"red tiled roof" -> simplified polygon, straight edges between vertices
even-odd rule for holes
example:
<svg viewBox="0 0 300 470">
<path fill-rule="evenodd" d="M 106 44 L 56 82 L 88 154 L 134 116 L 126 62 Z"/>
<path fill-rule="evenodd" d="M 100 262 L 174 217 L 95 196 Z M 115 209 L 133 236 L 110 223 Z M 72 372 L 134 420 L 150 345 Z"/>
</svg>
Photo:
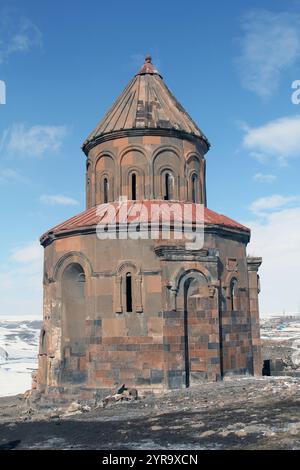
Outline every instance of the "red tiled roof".
<svg viewBox="0 0 300 470">
<path fill-rule="evenodd" d="M 162 223 L 171 220 L 172 223 L 182 224 L 184 218 L 185 223 L 199 223 L 203 222 L 202 210 L 203 206 L 199 204 L 189 203 L 185 203 L 181 201 L 147 200 L 141 201 L 127 201 L 102 204 L 91 208 L 67 220 L 48 231 L 41 237 L 42 239 L 51 233 L 55 234 L 60 232 L 64 232 L 91 227 L 95 226 L 100 223 L 104 224 L 111 223 L 131 223 L 129 222 L 142 223 L 153 222 L 158 220 Z M 206 226 L 215 225 L 222 226 L 250 233 L 250 229 L 237 222 L 230 218 L 204 207 L 204 222 Z M 157 213 L 159 213 L 159 219 L 155 218 Z"/>
</svg>

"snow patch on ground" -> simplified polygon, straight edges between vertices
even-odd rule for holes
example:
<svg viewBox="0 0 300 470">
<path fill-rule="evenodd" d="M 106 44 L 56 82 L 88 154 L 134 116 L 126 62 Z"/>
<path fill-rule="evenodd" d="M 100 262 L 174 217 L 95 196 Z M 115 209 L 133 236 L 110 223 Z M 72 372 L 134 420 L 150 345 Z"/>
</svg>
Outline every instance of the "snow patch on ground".
<svg viewBox="0 0 300 470">
<path fill-rule="evenodd" d="M 31 374 L 37 367 L 37 359 L 39 335 L 41 326 L 41 322 L 39 318 L 33 317 L 29 320 L 21 317 L 0 317 L 0 396 L 8 396 L 23 393 L 31 387 Z"/>
<path fill-rule="evenodd" d="M 270 344 L 273 342 L 281 346 L 288 347 L 292 350 L 291 361 L 296 368 L 300 366 L 300 314 L 287 316 L 281 316 L 261 319 L 261 339 Z"/>
</svg>

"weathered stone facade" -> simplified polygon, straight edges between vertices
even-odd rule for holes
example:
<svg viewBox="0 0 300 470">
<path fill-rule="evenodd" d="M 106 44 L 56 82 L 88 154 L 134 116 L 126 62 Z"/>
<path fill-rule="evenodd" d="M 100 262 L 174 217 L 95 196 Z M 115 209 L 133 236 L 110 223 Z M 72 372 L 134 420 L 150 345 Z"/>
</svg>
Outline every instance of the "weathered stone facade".
<svg viewBox="0 0 300 470">
<path fill-rule="evenodd" d="M 84 144 L 83 149 L 87 156 L 86 190 L 87 196 L 87 210 L 42 235 L 41 242 L 45 249 L 44 282 L 44 322 L 41 334 L 37 388 L 50 396 L 77 395 L 88 398 L 121 384 L 158 392 L 165 389 L 185 387 L 202 380 L 217 380 L 228 374 L 261 374 L 261 365 L 258 308 L 258 270 L 261 258 L 246 258 L 246 247 L 250 237 L 249 229 L 230 219 L 206 208 L 205 153 L 210 149 L 207 139 L 172 95 L 147 57 L 146 63 Z M 194 209 L 190 226 L 197 226 L 197 207 L 204 204 L 204 245 L 199 249 L 188 249 L 185 238 L 176 237 L 182 232 L 178 213 L 171 216 L 170 240 L 164 237 L 167 219 L 159 218 L 158 237 L 151 238 L 141 210 L 142 203 L 147 209 L 158 203 L 165 210 L 179 209 L 188 204 Z M 110 207 L 121 209 L 125 197 L 130 201 L 125 218 L 117 220 L 117 233 L 126 232 L 133 220 L 139 225 L 136 239 L 117 237 L 113 239 L 97 236 L 97 231 Z"/>
</svg>

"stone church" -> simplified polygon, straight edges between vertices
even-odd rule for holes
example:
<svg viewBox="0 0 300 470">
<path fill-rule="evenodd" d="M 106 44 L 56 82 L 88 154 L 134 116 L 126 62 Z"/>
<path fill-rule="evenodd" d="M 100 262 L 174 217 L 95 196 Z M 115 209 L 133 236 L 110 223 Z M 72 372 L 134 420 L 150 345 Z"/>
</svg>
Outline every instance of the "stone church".
<svg viewBox="0 0 300 470">
<path fill-rule="evenodd" d="M 46 232 L 40 239 L 45 251 L 44 270 L 44 300 L 43 325 L 40 338 L 39 363 L 35 387 L 48 396 L 79 396 L 86 399 L 106 394 L 113 388 L 122 384 L 154 393 L 169 389 L 182 388 L 207 380 L 215 381 L 231 374 L 261 374 L 261 362 L 258 298 L 260 258 L 247 257 L 246 248 L 250 238 L 250 230 L 239 223 L 208 208 L 206 196 L 206 154 L 210 147 L 208 139 L 169 90 L 148 55 L 141 69 L 133 78 L 111 108 L 85 141 L 82 148 L 86 156 L 86 210 Z M 199 224 L 202 228 L 203 239 L 200 247 L 188 242 Z M 153 208 L 158 210 L 154 232 L 149 229 L 153 217 Z M 183 218 L 190 231 L 185 234 L 182 228 Z M 190 210 L 188 218 L 183 216 L 186 206 Z M 129 227 L 134 234 L 128 237 Z"/>
</svg>

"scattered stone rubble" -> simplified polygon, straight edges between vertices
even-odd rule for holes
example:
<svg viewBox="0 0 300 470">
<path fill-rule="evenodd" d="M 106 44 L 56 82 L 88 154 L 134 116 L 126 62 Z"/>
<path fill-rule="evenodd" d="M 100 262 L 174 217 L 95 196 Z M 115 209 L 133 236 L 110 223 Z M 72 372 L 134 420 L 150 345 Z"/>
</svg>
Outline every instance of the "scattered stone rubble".
<svg viewBox="0 0 300 470">
<path fill-rule="evenodd" d="M 107 405 L 115 403 L 119 403 L 123 401 L 131 401 L 136 400 L 140 397 L 138 397 L 138 392 L 136 389 L 132 388 L 127 388 L 124 383 L 120 388 L 117 389 L 116 393 L 113 394 L 108 396 L 103 399 L 103 407 L 107 406 Z"/>
<path fill-rule="evenodd" d="M 125 402 L 129 402 L 145 398 L 142 394 L 139 395 L 137 389 L 127 387 L 124 383 L 122 386 L 115 389 L 112 393 L 101 400 L 95 399 L 92 403 L 91 399 L 87 402 L 81 400 L 61 403 L 59 407 L 56 402 L 52 402 L 48 397 L 46 400 L 41 397 L 41 394 L 34 389 L 28 391 L 23 394 L 21 399 L 26 403 L 26 408 L 22 415 L 25 416 L 39 415 L 43 413 L 51 419 L 66 418 L 72 416 L 90 412 L 93 410 L 97 410 Z"/>
</svg>

